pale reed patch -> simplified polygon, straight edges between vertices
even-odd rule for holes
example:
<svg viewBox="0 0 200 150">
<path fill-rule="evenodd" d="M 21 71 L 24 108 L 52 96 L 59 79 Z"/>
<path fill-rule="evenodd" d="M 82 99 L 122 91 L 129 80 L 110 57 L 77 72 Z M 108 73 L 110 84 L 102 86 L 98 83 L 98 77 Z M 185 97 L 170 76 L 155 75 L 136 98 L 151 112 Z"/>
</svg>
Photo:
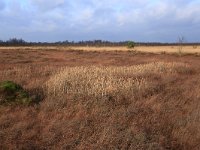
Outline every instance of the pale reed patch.
<svg viewBox="0 0 200 150">
<path fill-rule="evenodd" d="M 97 67 L 93 66 L 89 67 L 67 67 L 63 68 L 56 74 L 49 79 L 45 84 L 44 88 L 48 95 L 60 96 L 64 94 L 92 95 L 97 96 L 105 96 L 105 95 L 122 93 L 130 96 L 139 91 L 144 90 L 151 86 L 149 81 L 142 77 L 139 78 L 133 75 L 141 76 L 139 75 L 144 75 L 148 73 L 176 73 L 179 67 L 186 68 L 187 66 L 182 63 L 172 63 L 157 62 L 153 63 L 146 64 L 126 67 Z"/>
</svg>

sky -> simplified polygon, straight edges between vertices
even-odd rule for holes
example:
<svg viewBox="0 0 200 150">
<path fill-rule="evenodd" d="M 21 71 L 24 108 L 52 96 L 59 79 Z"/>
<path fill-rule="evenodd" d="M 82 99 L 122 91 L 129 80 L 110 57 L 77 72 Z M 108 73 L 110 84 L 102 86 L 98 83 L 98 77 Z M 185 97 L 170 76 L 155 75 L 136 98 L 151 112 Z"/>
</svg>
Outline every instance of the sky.
<svg viewBox="0 0 200 150">
<path fill-rule="evenodd" d="M 187 42 L 200 42 L 200 0 L 0 0 L 0 40 L 7 40 L 10 38 L 21 38 L 27 41 L 44 42 L 49 42 L 69 40 L 69 41 L 92 40 L 99 39 L 113 41 L 122 41 L 131 40 L 139 42 L 176 42 L 179 36 L 183 36 Z"/>
</svg>

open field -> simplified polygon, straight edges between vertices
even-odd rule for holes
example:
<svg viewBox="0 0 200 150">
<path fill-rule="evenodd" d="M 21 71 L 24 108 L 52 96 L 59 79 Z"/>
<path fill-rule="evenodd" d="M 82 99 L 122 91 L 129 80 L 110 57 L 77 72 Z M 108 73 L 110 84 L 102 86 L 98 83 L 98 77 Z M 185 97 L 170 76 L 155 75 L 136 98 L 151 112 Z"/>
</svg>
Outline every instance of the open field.
<svg viewBox="0 0 200 150">
<path fill-rule="evenodd" d="M 92 51 L 129 51 L 133 50 L 141 52 L 158 53 L 175 53 L 179 52 L 179 48 L 181 47 L 178 46 L 137 46 L 133 49 L 132 49 L 125 47 L 80 47 L 76 48 L 79 50 Z M 183 46 L 182 51 L 182 53 L 188 53 L 186 54 L 190 53 L 194 54 L 195 53 L 200 53 L 200 46 Z"/>
<path fill-rule="evenodd" d="M 104 51 L 136 51 L 140 52 L 157 53 L 179 53 L 180 51 L 180 46 L 137 46 L 133 49 L 132 49 L 125 47 L 121 46 L 105 47 L 96 47 L 78 46 L 35 46 L 29 47 L 26 46 L 22 47 L 0 47 L 0 49 L 8 49 L 14 50 L 12 49 L 27 50 L 48 50 L 56 50 L 54 49 L 61 50 L 78 50 L 91 51 L 95 51 L 99 52 Z M 181 51 L 182 53 L 187 54 L 200 54 L 200 46 L 198 45 L 192 45 L 188 46 L 182 46 Z"/>
<path fill-rule="evenodd" d="M 189 47 L 183 47 L 183 53 L 186 49 L 191 54 L 180 54 L 177 47 L 136 47 L 137 51 L 119 47 L 104 48 L 86 47 L 73 47 L 69 48 L 55 47 L 0 47 L 0 81 L 11 80 L 23 86 L 35 103 L 29 106 L 11 105 L 0 105 L 0 149 L 111 149 L 192 149 L 196 150 L 200 148 L 200 58 L 199 54 L 200 47 Z M 170 54 L 162 52 L 166 49 Z"/>
</svg>

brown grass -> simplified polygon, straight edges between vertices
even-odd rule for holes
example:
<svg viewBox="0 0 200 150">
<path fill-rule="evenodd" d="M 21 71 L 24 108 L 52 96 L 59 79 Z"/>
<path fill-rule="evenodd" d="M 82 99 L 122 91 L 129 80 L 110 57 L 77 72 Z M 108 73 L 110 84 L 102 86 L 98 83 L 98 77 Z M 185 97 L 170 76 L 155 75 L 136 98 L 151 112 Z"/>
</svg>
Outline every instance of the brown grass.
<svg viewBox="0 0 200 150">
<path fill-rule="evenodd" d="M 29 92 L 32 97 L 37 97 L 41 102 L 32 106 L 0 106 L 0 149 L 199 149 L 200 133 L 200 66 L 200 59 L 195 55 L 182 55 L 152 54 L 129 52 L 92 52 L 53 50 L 50 51 L 46 50 L 37 51 L 29 50 L 7 50 L 0 50 L 0 81 L 7 80 L 12 80 L 20 84 Z M 22 63 L 32 58 L 32 62 Z M 41 56 L 34 58 L 31 56 Z"/>
<path fill-rule="evenodd" d="M 43 47 L 37 46 L 32 46 L 27 47 L 0 47 L 0 51 L 1 49 L 12 50 L 27 50 L 25 51 L 34 50 L 34 51 L 41 50 L 47 50 L 47 49 L 51 51 L 54 50 L 67 50 L 69 51 L 73 50 L 82 51 L 96 51 L 100 52 L 104 51 L 130 51 L 146 52 L 151 53 L 180 53 L 180 46 L 135 46 L 135 48 L 128 48 L 124 46 L 105 47 L 100 47 L 90 46 L 92 47 L 86 46 L 41 46 Z M 192 46 L 182 46 L 181 51 L 181 53 L 186 54 L 200 54 L 200 46 L 194 45 L 190 45 Z"/>
</svg>

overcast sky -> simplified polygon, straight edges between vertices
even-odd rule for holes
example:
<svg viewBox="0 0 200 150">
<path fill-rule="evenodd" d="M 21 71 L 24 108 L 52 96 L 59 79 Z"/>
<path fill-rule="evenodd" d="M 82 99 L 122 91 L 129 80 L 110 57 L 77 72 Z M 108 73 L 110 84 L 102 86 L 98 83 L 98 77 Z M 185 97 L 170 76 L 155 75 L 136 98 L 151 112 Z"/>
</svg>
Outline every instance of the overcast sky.
<svg viewBox="0 0 200 150">
<path fill-rule="evenodd" d="M 49 41 L 76 40 L 74 41 L 83 40 L 91 40 L 98 39 L 115 41 L 128 40 L 141 41 L 176 42 L 178 37 L 183 35 L 188 42 L 200 42 L 200 0 L 0 0 L 0 40 L 6 40 L 13 37 L 20 38 L 29 41 Z"/>
</svg>

